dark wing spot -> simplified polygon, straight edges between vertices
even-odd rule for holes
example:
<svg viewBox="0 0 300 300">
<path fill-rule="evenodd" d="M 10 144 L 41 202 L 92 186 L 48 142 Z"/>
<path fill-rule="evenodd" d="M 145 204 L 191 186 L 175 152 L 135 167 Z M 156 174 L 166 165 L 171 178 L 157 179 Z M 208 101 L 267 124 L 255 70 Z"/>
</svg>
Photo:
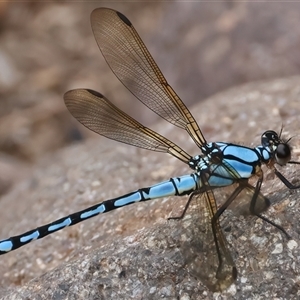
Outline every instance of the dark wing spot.
<svg viewBox="0 0 300 300">
<path fill-rule="evenodd" d="M 131 22 L 127 19 L 128 18 L 119 12 L 116 12 L 119 17 L 126 25 L 131 26 L 132 26 Z"/>
<path fill-rule="evenodd" d="M 87 89 L 88 92 L 95 96 L 102 98 L 104 97 L 102 94 L 96 91 L 89 89 Z"/>
</svg>

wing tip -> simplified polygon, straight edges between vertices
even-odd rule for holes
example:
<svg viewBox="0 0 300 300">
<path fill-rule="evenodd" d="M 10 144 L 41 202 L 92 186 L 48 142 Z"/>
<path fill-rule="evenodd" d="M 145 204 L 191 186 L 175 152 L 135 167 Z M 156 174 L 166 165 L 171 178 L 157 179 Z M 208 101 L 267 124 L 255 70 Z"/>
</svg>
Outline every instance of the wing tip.
<svg viewBox="0 0 300 300">
<path fill-rule="evenodd" d="M 93 20 L 97 18 L 97 19 L 99 18 L 99 14 L 104 13 L 114 13 L 118 16 L 120 20 L 128 26 L 131 27 L 132 25 L 132 24 L 128 18 L 126 16 L 119 12 L 115 10 L 109 8 L 101 7 L 102 8 L 97 8 L 92 11 L 91 15 L 91 19 Z"/>
<path fill-rule="evenodd" d="M 126 25 L 131 27 L 132 25 L 132 24 L 128 18 L 124 15 L 121 13 L 117 11 L 116 12 L 116 13 L 118 16 Z"/>
<path fill-rule="evenodd" d="M 86 89 L 86 91 L 95 96 L 99 97 L 100 98 L 104 98 L 103 94 L 101 94 L 101 93 L 91 89 Z"/>
</svg>

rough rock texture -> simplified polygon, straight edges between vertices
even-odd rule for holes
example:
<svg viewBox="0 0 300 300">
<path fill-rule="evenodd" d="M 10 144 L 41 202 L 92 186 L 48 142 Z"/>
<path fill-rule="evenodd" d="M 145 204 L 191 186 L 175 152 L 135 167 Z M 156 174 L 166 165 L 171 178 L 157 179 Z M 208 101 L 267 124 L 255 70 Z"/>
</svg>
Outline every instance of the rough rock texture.
<svg viewBox="0 0 300 300">
<path fill-rule="evenodd" d="M 237 283 L 221 294 L 211 292 L 200 282 L 191 276 L 185 262 L 185 255 L 181 244 L 182 238 L 188 231 L 186 225 L 189 219 L 196 222 L 197 216 L 189 212 L 184 221 L 166 220 L 171 215 L 177 215 L 187 199 L 173 197 L 132 205 L 86 221 L 0 257 L 0 296 L 4 299 L 207 299 L 220 296 L 238 299 L 262 298 L 295 299 L 300 297 L 299 236 L 300 191 L 290 191 L 272 174 L 266 173 L 262 192 L 269 197 L 273 204 L 267 213 L 268 217 L 283 226 L 293 238 L 290 242 L 275 228 L 252 217 L 245 217 L 228 211 L 222 222 L 238 271 Z M 141 187 L 145 187 L 173 176 L 190 172 L 186 166 L 168 155 L 149 152 L 99 138 L 66 148 L 41 159 L 36 166 L 18 186 L 2 198 L 0 216 L 1 238 L 17 234 L 107 199 L 118 196 Z M 269 128 L 279 132 L 282 124 L 284 137 L 294 137 L 291 142 L 294 147 L 293 160 L 300 160 L 299 118 L 300 112 L 300 76 L 260 83 L 256 82 L 220 93 L 195 106 L 191 110 L 203 131 L 208 141 L 229 141 L 252 145 L 259 144 L 260 134 Z M 167 136 L 192 154 L 198 154 L 197 149 L 183 131 L 162 122 L 153 128 Z M 300 168 L 296 165 L 289 165 L 281 171 L 295 184 L 300 184 Z"/>
</svg>

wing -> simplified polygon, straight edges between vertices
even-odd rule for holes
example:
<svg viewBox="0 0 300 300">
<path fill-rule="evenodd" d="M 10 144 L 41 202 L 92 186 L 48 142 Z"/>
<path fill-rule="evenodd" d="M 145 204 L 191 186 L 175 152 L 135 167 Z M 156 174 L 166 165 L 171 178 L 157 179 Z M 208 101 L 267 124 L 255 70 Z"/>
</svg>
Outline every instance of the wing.
<svg viewBox="0 0 300 300">
<path fill-rule="evenodd" d="M 134 119 L 119 109 L 100 93 L 91 90 L 83 89 L 76 89 L 67 92 L 64 96 L 64 100 L 67 107 L 70 112 L 78 121 L 91 130 L 99 134 L 111 139 L 138 147 L 159 152 L 165 152 L 174 156 L 187 164 L 192 157 L 171 141 L 152 130 L 144 126 Z"/>
<path fill-rule="evenodd" d="M 124 85 L 130 91 L 143 103 L 154 112 L 169 122 L 177 126 L 186 130 L 197 145 L 201 147 L 205 145 L 206 141 L 198 125 L 188 109 L 166 80 L 130 21 L 122 14 L 114 10 L 106 8 L 98 8 L 93 11 L 91 15 L 91 24 L 95 38 L 102 53 L 106 61 L 116 76 Z"/>
<path fill-rule="evenodd" d="M 191 205 L 191 213 L 194 217 L 184 219 L 183 222 L 190 222 L 190 224 L 184 226 L 187 230 L 186 234 L 189 239 L 182 247 L 188 268 L 191 274 L 200 280 L 213 291 L 221 291 L 229 287 L 235 280 L 237 276 L 237 271 L 227 245 L 226 237 L 225 239 L 218 219 L 213 229 L 211 220 L 217 209 L 214 195 L 212 190 L 209 189 L 203 193 L 194 194 L 192 203 L 195 199 L 196 205 Z"/>
</svg>

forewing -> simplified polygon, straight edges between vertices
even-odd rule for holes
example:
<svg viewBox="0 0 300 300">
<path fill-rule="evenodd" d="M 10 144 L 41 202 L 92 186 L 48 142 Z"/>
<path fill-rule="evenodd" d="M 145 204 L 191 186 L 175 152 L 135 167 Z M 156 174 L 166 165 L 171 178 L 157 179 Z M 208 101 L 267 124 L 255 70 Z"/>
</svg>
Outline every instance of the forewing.
<svg viewBox="0 0 300 300">
<path fill-rule="evenodd" d="M 169 122 L 188 131 L 192 138 L 199 147 L 204 146 L 206 142 L 198 125 L 186 106 L 168 83 L 130 21 L 122 14 L 114 10 L 106 8 L 98 8 L 91 13 L 91 23 L 95 38 L 104 57 L 111 69 L 121 82 L 144 104 L 157 114 Z"/>
<path fill-rule="evenodd" d="M 78 121 L 91 130 L 108 138 L 124 143 L 149 150 L 168 153 L 176 157 L 186 163 L 190 160 L 190 156 L 178 146 L 166 138 L 152 130 L 144 126 L 134 119 L 119 109 L 100 93 L 90 90 L 82 89 L 70 90 L 64 95 L 64 99 L 66 106 L 70 112 Z"/>
</svg>

